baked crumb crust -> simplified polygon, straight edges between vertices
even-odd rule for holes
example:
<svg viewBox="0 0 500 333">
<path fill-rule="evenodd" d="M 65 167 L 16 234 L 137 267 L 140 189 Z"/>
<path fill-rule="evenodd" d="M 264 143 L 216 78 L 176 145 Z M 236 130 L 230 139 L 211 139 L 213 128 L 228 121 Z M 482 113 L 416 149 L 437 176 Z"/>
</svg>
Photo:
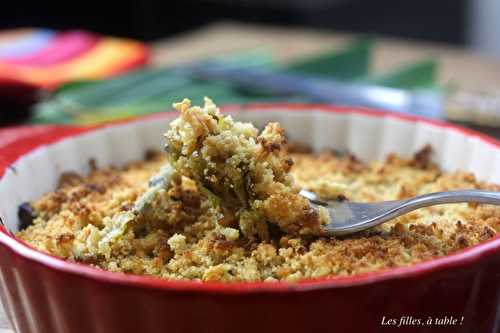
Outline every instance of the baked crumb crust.
<svg viewBox="0 0 500 333">
<path fill-rule="evenodd" d="M 196 179 L 200 174 L 194 173 L 192 153 L 204 148 L 219 149 L 206 156 L 227 154 L 229 144 L 200 145 L 199 140 L 167 136 L 170 151 L 169 162 L 164 154 L 148 152 L 145 160 L 131 163 L 122 168 L 94 168 L 87 177 L 68 172 L 62 176 L 57 190 L 47 194 L 31 204 L 38 215 L 30 226 L 16 235 L 41 251 L 73 261 L 83 262 L 106 270 L 155 276 L 170 279 L 187 279 L 207 281 L 290 281 L 327 276 L 343 276 L 407 265 L 449 254 L 493 237 L 500 229 L 500 208 L 495 206 L 468 204 L 442 205 L 421 209 L 364 232 L 344 237 L 315 237 L 287 227 L 296 226 L 295 219 L 304 221 L 304 214 L 297 217 L 288 214 L 284 203 L 289 203 L 293 213 L 301 204 L 295 202 L 294 190 L 283 191 L 274 196 L 265 191 L 258 204 L 245 198 L 252 208 L 238 211 L 222 206 L 221 201 L 241 200 L 236 193 L 229 195 Z M 463 172 L 443 172 L 430 161 L 431 147 L 425 147 L 411 158 L 407 159 L 391 154 L 384 161 L 365 163 L 350 155 L 342 155 L 328 151 L 314 154 L 304 147 L 284 144 L 284 138 L 278 125 L 273 124 L 260 138 L 253 126 L 239 128 L 245 138 L 255 138 L 255 149 L 268 150 L 277 166 L 291 172 L 280 184 L 291 189 L 303 187 L 330 199 L 345 199 L 362 202 L 400 199 L 430 192 L 470 188 L 500 190 L 499 186 L 477 181 L 472 174 Z M 166 163 L 173 161 L 178 164 L 179 173 L 172 177 L 170 186 L 154 193 L 158 199 L 147 203 L 146 214 L 121 230 L 112 242 L 102 243 L 103 235 L 108 237 L 116 224 L 111 218 L 132 210 L 138 198 L 149 189 L 148 182 Z M 285 160 L 293 158 L 293 166 Z M 294 223 L 282 222 L 288 218 Z"/>
<path fill-rule="evenodd" d="M 493 237 L 500 229 L 500 209 L 494 206 L 467 204 L 444 205 L 421 209 L 363 233 L 341 238 L 324 238 L 316 239 L 306 236 L 293 236 L 273 231 L 268 241 L 242 237 L 236 228 L 220 227 L 218 217 L 207 212 L 192 224 L 132 231 L 122 243 L 116 244 L 110 258 L 89 255 L 76 259 L 71 250 L 80 240 L 86 225 L 101 226 L 105 217 L 127 209 L 146 188 L 148 179 L 164 164 L 165 158 L 161 153 L 148 160 L 132 163 L 122 169 L 110 168 L 95 170 L 87 177 L 64 175 L 59 189 L 32 203 L 38 215 L 32 226 L 18 233 L 19 237 L 38 249 L 71 260 L 75 260 L 113 271 L 150 275 L 173 279 L 184 279 L 228 281 L 256 281 L 295 280 L 325 276 L 351 275 L 399 266 L 405 266 L 451 253 Z M 376 201 L 402 198 L 434 191 L 468 188 L 500 190 L 499 186 L 476 181 L 472 174 L 461 172 L 443 173 L 433 165 L 416 165 L 414 159 L 404 159 L 391 154 L 382 162 L 366 164 L 347 156 L 337 156 L 329 151 L 318 154 L 291 153 L 295 163 L 291 171 L 300 186 L 335 197 L 338 192 L 337 184 L 330 189 L 328 180 L 345 185 L 343 194 L 352 201 Z"/>
</svg>

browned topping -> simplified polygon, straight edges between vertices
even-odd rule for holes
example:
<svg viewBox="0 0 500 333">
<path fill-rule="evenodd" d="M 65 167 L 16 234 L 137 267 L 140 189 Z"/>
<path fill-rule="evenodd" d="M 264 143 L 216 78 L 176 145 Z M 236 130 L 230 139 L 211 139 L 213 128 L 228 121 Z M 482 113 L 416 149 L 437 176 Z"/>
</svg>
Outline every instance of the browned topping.
<svg viewBox="0 0 500 333">
<path fill-rule="evenodd" d="M 149 149 L 145 152 L 144 158 L 146 161 L 150 161 L 161 156 L 157 150 Z"/>
<path fill-rule="evenodd" d="M 415 167 L 425 169 L 429 167 L 431 160 L 432 151 L 432 147 L 431 146 L 427 144 L 416 153 L 415 154 L 412 159 L 410 163 L 410 165 L 415 166 Z"/>
<path fill-rule="evenodd" d="M 131 211 L 133 209 L 134 205 L 132 202 L 126 202 L 121 205 L 121 210 L 124 211 Z"/>
<path fill-rule="evenodd" d="M 103 194 L 106 190 L 104 187 L 104 186 L 98 184 L 92 183 L 87 183 L 86 185 L 85 183 L 85 188 L 89 193 L 92 192 L 96 192 L 100 194 Z"/>
<path fill-rule="evenodd" d="M 404 184 L 401 188 L 398 195 L 398 199 L 405 199 L 410 198 L 416 196 L 416 194 L 414 190 L 410 187 L 409 186 Z"/>
<path fill-rule="evenodd" d="M 306 199 L 297 194 L 302 187 L 330 200 L 351 200 L 355 202 L 369 202 L 391 200 L 432 192 L 465 188 L 500 189 L 499 185 L 478 182 L 472 174 L 464 172 L 442 172 L 430 160 L 431 149 L 428 145 L 409 159 L 391 154 L 383 162 L 364 163 L 352 155 L 342 155 L 329 151 L 313 154 L 305 149 L 287 156 L 283 129 L 276 123 L 269 124 L 260 134 L 251 124 L 239 123 L 221 115 L 213 103 L 208 100 L 204 108 L 190 107 L 188 100 L 176 106 L 181 110 L 181 118 L 173 122 L 166 136 L 168 144 L 168 169 L 173 172 L 157 186 L 148 187 L 149 180 L 166 162 L 167 157 L 149 152 L 145 161 L 131 163 L 122 168 L 94 169 L 85 177 L 70 173 L 62 177 L 60 188 L 31 203 L 34 210 L 33 223 L 16 235 L 38 249 L 69 260 L 83 262 L 112 271 L 151 275 L 169 279 L 189 279 L 205 281 L 289 281 L 326 276 L 343 276 L 409 265 L 452 253 L 461 249 L 495 237 L 500 230 L 500 207 L 488 205 L 455 204 L 423 208 L 358 234 L 334 238 L 319 237 L 322 224 L 328 220 L 324 210 L 314 210 Z M 140 213 L 135 208 L 139 201 Z"/>
<path fill-rule="evenodd" d="M 338 195 L 337 196 L 336 201 L 341 201 L 339 202 L 345 201 L 349 201 L 349 200 L 344 194 L 340 194 Z"/>
<path fill-rule="evenodd" d="M 97 162 L 94 158 L 90 158 L 92 159 L 89 159 L 89 164 L 90 168 L 92 171 L 96 171 L 98 169 Z"/>
<path fill-rule="evenodd" d="M 269 123 L 266 127 L 265 131 L 257 137 L 257 142 L 262 146 L 262 150 L 264 154 L 269 154 L 273 152 L 281 149 L 284 144 L 286 144 L 284 129 L 277 123 Z"/>
<path fill-rule="evenodd" d="M 307 154 L 312 153 L 312 150 L 310 146 L 299 143 L 293 142 L 289 142 L 291 143 L 287 143 L 286 148 L 287 152 L 290 153 L 296 153 Z"/>
<path fill-rule="evenodd" d="M 178 190 L 179 205 L 166 212 L 165 219 L 184 220 L 182 206 L 198 207 L 199 219 L 181 226 L 176 224 L 158 229 L 152 225 L 133 231 L 110 259 L 89 254 L 83 255 L 76 260 L 111 270 L 156 275 L 161 277 L 227 281 L 248 280 L 294 280 L 329 275 L 348 275 L 406 265 L 444 255 L 492 238 L 500 229 L 500 207 L 468 204 L 437 206 L 419 210 L 361 234 L 332 239 L 287 235 L 275 228 L 269 228 L 268 242 L 236 235 L 238 224 L 233 211 L 226 209 L 222 215 L 211 215 L 207 212 L 203 213 L 207 199 L 186 182 L 179 181 Z M 81 241 L 80 229 L 89 223 L 99 226 L 101 217 L 132 208 L 133 199 L 144 189 L 148 179 L 164 161 L 164 156 L 140 163 L 133 163 L 122 170 L 110 169 L 98 170 L 81 179 L 83 183 L 65 187 L 34 202 L 34 206 L 39 215 L 32 226 L 18 235 L 41 250 L 73 260 L 72 248 Z M 443 173 L 430 163 L 425 170 L 414 164 L 413 159 L 406 160 L 394 155 L 382 163 L 364 164 L 353 158 L 324 153 L 314 155 L 292 154 L 295 161 L 292 172 L 300 185 L 313 190 L 326 179 L 349 184 L 342 195 L 353 201 L 374 201 L 394 199 L 405 193 L 420 194 L 445 188 L 498 188 L 495 184 L 478 183 L 469 173 Z M 88 190 L 88 183 L 107 188 L 104 192 Z M 295 212 L 307 220 L 308 210 Z M 354 163 L 356 172 L 345 166 Z M 81 192 L 87 194 L 79 197 L 72 194 Z M 271 199 L 267 204 L 272 212 Z M 219 228 L 229 228 L 225 232 Z"/>
<path fill-rule="evenodd" d="M 73 240 L 74 240 L 75 236 L 73 234 L 69 233 L 65 233 L 58 236 L 56 241 L 58 245 L 59 245 L 70 242 Z"/>
<path fill-rule="evenodd" d="M 82 184 L 84 178 L 75 172 L 65 172 L 60 176 L 57 188 L 76 186 Z"/>
<path fill-rule="evenodd" d="M 293 165 L 293 160 L 291 157 L 289 158 L 284 159 L 284 170 L 285 172 L 289 172 L 291 169 Z"/>
</svg>

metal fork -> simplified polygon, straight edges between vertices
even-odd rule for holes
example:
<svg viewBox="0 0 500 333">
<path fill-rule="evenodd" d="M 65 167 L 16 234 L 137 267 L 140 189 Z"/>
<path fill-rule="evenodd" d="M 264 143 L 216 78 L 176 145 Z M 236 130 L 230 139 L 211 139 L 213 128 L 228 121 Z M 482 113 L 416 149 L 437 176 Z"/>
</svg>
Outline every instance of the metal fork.
<svg viewBox="0 0 500 333">
<path fill-rule="evenodd" d="M 436 205 L 445 204 L 471 202 L 475 203 L 500 205 L 500 192 L 477 190 L 462 190 L 430 193 L 412 198 L 403 200 L 388 201 L 375 203 L 362 203 L 343 201 L 339 202 L 335 201 L 322 201 L 312 192 L 305 190 L 301 190 L 300 194 L 309 200 L 314 207 L 323 206 L 328 209 L 330 216 L 330 223 L 324 227 L 327 235 L 346 235 L 370 228 L 405 214 L 420 208 Z"/>
</svg>

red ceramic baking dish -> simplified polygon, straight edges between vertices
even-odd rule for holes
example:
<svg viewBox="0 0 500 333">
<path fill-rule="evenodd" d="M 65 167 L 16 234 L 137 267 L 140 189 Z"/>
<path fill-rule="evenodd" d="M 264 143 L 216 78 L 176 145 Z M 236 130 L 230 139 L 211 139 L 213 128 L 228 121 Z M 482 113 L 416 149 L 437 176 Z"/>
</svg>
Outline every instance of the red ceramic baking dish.
<svg viewBox="0 0 500 333">
<path fill-rule="evenodd" d="M 0 212 L 3 222 L 0 234 L 0 284 L 2 303 L 16 332 L 331 332 L 373 332 L 384 331 L 433 332 L 500 332 L 500 237 L 451 255 L 403 268 L 397 268 L 349 277 L 329 278 L 291 283 L 241 283 L 229 284 L 174 281 L 102 271 L 85 265 L 67 262 L 36 251 L 13 237 L 11 233 L 18 229 L 17 207 L 22 202 L 31 200 L 54 188 L 58 175 L 67 169 L 85 173 L 89 158 L 95 158 L 100 166 L 112 163 L 119 165 L 129 160 L 139 159 L 147 148 L 161 147 L 163 134 L 169 121 L 176 115 L 172 112 L 97 128 L 60 127 L 54 126 L 0 130 Z M 262 125 L 271 120 L 277 120 L 284 125 L 291 140 L 309 144 L 318 149 L 326 147 L 350 151 L 364 160 L 380 158 L 390 152 L 407 155 L 429 142 L 434 148 L 436 162 L 446 170 L 460 169 L 474 172 L 481 179 L 500 183 L 500 143 L 483 135 L 440 122 L 376 111 L 317 105 L 270 104 L 225 108 L 236 117 Z"/>
</svg>

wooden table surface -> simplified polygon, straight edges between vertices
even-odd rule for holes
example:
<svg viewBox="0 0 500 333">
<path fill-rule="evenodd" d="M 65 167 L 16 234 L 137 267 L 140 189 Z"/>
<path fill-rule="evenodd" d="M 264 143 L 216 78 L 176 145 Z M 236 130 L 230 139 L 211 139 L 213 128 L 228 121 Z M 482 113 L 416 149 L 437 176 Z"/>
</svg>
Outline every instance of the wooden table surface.
<svg viewBox="0 0 500 333">
<path fill-rule="evenodd" d="M 285 28 L 249 25 L 229 22 L 223 22 L 204 27 L 191 33 L 159 41 L 153 44 L 152 63 L 156 66 L 177 64 L 203 58 L 209 56 L 220 55 L 250 49 L 260 48 L 271 51 L 279 61 L 285 63 L 293 59 L 306 56 L 337 47 L 354 37 L 355 35 L 297 28 Z M 435 57 L 439 62 L 438 82 L 442 83 L 455 82 L 466 88 L 475 89 L 485 87 L 500 87 L 500 60 L 468 52 L 461 49 L 444 45 L 386 38 L 377 38 L 372 66 L 374 73 L 381 72 L 427 57 Z M 0 333 L 9 333 L 13 331 L 0 306 Z"/>
</svg>

